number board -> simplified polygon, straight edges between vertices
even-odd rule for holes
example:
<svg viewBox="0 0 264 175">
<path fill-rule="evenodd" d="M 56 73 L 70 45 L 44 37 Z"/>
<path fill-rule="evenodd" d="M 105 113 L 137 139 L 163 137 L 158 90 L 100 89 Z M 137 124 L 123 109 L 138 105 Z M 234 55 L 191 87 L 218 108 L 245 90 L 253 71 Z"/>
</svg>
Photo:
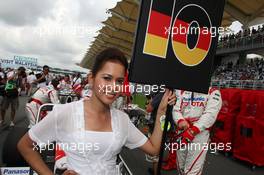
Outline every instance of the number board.
<svg viewBox="0 0 264 175">
<path fill-rule="evenodd" d="M 216 50 L 218 35 L 222 28 L 220 26 L 223 14 L 225 0 L 142 0 L 138 24 L 132 59 L 130 64 L 129 73 L 129 80 L 134 83 L 165 85 L 170 88 L 174 88 L 196 92 L 207 93 L 209 88 L 214 58 Z"/>
</svg>

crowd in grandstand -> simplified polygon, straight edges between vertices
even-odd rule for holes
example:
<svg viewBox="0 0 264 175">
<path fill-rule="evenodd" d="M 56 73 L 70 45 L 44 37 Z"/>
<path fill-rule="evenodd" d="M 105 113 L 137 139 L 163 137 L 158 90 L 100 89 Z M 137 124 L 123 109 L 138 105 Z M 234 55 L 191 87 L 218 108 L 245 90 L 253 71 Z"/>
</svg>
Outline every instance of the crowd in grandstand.
<svg viewBox="0 0 264 175">
<path fill-rule="evenodd" d="M 262 26 L 258 26 L 256 30 L 256 28 L 249 28 L 241 30 L 237 33 L 235 34 L 233 33 L 225 35 L 220 37 L 219 40 L 218 46 L 221 47 L 233 47 L 237 45 L 244 45 L 254 40 L 254 42 L 261 42 L 262 38 L 263 40 L 264 32 L 264 23 Z"/>
<path fill-rule="evenodd" d="M 242 65 L 239 64 L 239 60 L 236 64 L 233 64 L 233 62 L 229 62 L 225 64 L 220 66 L 216 69 L 212 78 L 212 80 L 222 81 L 241 80 L 264 80 L 264 59 L 251 59 L 251 60 Z"/>
</svg>

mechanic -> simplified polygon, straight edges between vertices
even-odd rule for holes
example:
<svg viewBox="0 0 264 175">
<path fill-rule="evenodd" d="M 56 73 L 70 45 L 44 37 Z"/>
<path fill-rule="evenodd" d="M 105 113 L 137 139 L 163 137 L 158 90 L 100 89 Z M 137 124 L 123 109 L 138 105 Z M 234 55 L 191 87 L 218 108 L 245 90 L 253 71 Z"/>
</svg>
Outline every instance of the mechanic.
<svg viewBox="0 0 264 175">
<path fill-rule="evenodd" d="M 70 84 L 72 84 L 70 80 L 70 76 L 69 75 L 65 75 L 63 79 L 61 80 L 59 85 L 60 87 L 60 89 L 71 89 L 72 87 L 72 85 Z"/>
<path fill-rule="evenodd" d="M 52 103 L 56 104 L 60 103 L 58 96 L 58 88 L 59 82 L 57 79 L 53 79 L 50 84 L 46 87 L 38 88 L 36 91 L 29 100 L 29 101 L 26 105 L 26 113 L 30 123 L 28 127 L 31 128 L 32 126 L 36 124 L 37 115 L 39 108 L 42 104 L 48 103 Z"/>
<path fill-rule="evenodd" d="M 178 149 L 176 153 L 177 165 L 180 174 L 189 175 L 201 175 L 207 151 L 204 145 L 209 143 L 209 139 L 210 129 L 215 122 L 219 111 L 222 105 L 222 101 L 220 91 L 214 88 L 210 88 L 208 94 L 204 94 L 187 91 L 176 90 L 176 94 L 177 100 L 176 104 L 173 109 L 173 118 L 178 127 L 178 130 L 183 133 L 180 134 L 179 141 L 180 146 L 186 146 L 185 149 Z M 195 145 L 194 149 L 188 145 Z"/>
</svg>

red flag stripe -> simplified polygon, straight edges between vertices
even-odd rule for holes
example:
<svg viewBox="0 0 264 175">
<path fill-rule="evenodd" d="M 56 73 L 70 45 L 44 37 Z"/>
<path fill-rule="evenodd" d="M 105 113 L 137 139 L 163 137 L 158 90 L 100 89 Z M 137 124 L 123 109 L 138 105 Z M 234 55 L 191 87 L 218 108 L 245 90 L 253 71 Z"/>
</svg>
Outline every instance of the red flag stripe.
<svg viewBox="0 0 264 175">
<path fill-rule="evenodd" d="M 171 17 L 167 15 L 165 15 L 161 13 L 154 10 L 152 10 L 150 14 L 148 29 L 148 33 L 165 38 L 169 38 L 168 37 L 169 32 L 166 32 L 166 28 L 167 29 L 170 27 Z"/>
<path fill-rule="evenodd" d="M 186 44 L 187 39 L 187 35 L 188 31 L 189 23 L 187 23 L 181 20 L 177 19 L 173 28 L 173 33 L 172 31 L 173 39 L 173 40 L 181 43 Z M 210 45 L 211 38 L 211 34 L 210 31 L 207 30 L 210 30 L 203 27 L 200 27 L 200 33 L 198 43 L 196 47 L 204 50 L 208 50 Z"/>
</svg>

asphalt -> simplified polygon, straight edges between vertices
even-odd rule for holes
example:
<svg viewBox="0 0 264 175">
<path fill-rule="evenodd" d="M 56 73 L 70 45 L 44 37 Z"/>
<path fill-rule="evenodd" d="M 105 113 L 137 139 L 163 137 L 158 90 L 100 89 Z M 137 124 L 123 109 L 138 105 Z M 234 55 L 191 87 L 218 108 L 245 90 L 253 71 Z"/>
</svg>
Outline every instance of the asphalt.
<svg viewBox="0 0 264 175">
<path fill-rule="evenodd" d="M 232 155 L 226 155 L 221 153 L 217 153 L 213 154 L 208 152 L 207 156 L 203 174 L 206 175 L 264 175 L 264 167 L 257 167 L 254 171 L 251 169 L 252 165 L 242 161 L 233 158 Z M 137 149 L 131 150 L 124 148 L 121 153 L 121 155 L 127 165 L 132 173 L 136 175 L 148 175 L 148 168 L 151 168 L 153 165 L 145 160 L 145 155 L 142 151 Z M 9 118 L 10 114 L 10 110 L 8 110 L 6 114 L 6 120 L 5 123 L 7 124 L 0 128 L 0 166 L 4 166 L 3 161 L 4 163 L 3 156 L 3 148 L 4 144 L 7 139 L 8 135 L 12 130 L 13 128 L 8 127 L 10 120 Z M 26 128 L 28 123 L 26 119 L 24 108 L 28 97 L 19 97 L 20 105 L 17 113 L 16 114 L 15 123 L 15 127 Z M 173 175 L 177 174 L 177 171 L 162 171 L 162 175 Z"/>
</svg>

